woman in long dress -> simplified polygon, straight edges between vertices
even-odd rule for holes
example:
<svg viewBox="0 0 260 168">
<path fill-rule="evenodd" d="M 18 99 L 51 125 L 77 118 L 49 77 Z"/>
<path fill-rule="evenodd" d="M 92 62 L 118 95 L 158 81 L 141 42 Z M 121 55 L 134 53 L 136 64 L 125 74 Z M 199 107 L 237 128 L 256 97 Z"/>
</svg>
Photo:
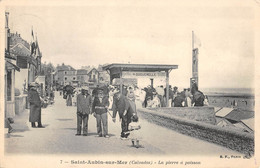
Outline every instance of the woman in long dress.
<svg viewBox="0 0 260 168">
<path fill-rule="evenodd" d="M 68 94 L 67 100 L 66 104 L 67 102 L 67 106 L 72 106 L 72 95 L 70 94 Z"/>
</svg>

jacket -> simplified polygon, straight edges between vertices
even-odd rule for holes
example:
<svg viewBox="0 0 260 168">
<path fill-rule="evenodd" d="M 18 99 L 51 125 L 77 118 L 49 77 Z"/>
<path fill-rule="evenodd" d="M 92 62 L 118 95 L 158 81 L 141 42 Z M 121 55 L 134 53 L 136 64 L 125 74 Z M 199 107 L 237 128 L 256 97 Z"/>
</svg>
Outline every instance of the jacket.
<svg viewBox="0 0 260 168">
<path fill-rule="evenodd" d="M 109 105 L 108 96 L 107 98 L 106 96 L 102 98 L 102 103 L 97 96 L 96 98 L 95 96 L 92 107 L 92 112 L 95 112 L 97 114 L 102 114 L 107 112 L 107 109 Z"/>
<path fill-rule="evenodd" d="M 91 96 L 89 95 L 83 95 L 81 92 L 78 96 L 77 94 L 77 113 L 84 114 L 82 115 L 87 114 L 91 114 Z"/>
<path fill-rule="evenodd" d="M 122 116 L 125 110 L 127 111 L 129 109 L 130 105 L 127 99 L 124 95 L 119 93 L 114 95 L 113 100 L 112 111 L 113 109 L 113 118 L 115 118 L 118 111 L 119 115 L 119 117 L 122 118 Z M 119 94 L 120 94 L 119 98 L 118 98 L 118 94 Z"/>
</svg>

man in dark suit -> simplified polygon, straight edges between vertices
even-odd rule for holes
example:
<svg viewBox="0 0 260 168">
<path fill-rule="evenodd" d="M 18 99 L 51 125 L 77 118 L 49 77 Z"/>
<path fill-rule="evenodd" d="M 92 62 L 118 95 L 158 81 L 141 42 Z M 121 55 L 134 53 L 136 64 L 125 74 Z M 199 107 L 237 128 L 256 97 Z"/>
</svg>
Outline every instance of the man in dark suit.
<svg viewBox="0 0 260 168">
<path fill-rule="evenodd" d="M 99 137 L 102 137 L 102 129 L 101 124 L 102 122 L 103 128 L 103 135 L 105 138 L 109 138 L 108 132 L 107 115 L 107 111 L 109 104 L 108 97 L 103 95 L 103 91 L 102 90 L 98 90 L 97 98 L 96 96 L 94 99 L 94 101 L 92 106 L 92 110 L 94 113 L 95 118 L 96 116 L 97 128 L 97 132 Z"/>
<path fill-rule="evenodd" d="M 113 112 L 113 122 L 116 122 L 116 117 L 117 111 L 121 120 L 121 128 L 122 130 L 121 135 L 121 139 L 125 139 L 127 138 L 129 134 L 125 133 L 128 132 L 128 126 L 131 121 L 131 115 L 130 105 L 127 99 L 124 95 L 120 93 L 116 93 L 113 98 L 113 104 L 112 108 Z"/>
<path fill-rule="evenodd" d="M 88 88 L 86 87 L 82 87 L 81 92 L 77 97 L 77 132 L 76 136 L 81 135 L 82 123 L 83 121 L 83 136 L 87 136 L 88 132 L 88 124 L 89 114 L 91 114 L 91 97 L 88 93 Z"/>
</svg>

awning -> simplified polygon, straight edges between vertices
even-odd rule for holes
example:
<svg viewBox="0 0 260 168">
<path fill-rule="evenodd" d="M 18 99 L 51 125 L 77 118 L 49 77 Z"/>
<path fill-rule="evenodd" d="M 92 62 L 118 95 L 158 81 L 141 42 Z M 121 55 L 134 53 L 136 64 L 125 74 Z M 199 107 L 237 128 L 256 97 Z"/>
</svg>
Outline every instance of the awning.
<svg viewBox="0 0 260 168">
<path fill-rule="evenodd" d="M 20 67 L 19 67 L 16 65 L 7 60 L 6 61 L 6 68 L 9 69 L 15 69 L 15 70 L 20 72 Z"/>
</svg>

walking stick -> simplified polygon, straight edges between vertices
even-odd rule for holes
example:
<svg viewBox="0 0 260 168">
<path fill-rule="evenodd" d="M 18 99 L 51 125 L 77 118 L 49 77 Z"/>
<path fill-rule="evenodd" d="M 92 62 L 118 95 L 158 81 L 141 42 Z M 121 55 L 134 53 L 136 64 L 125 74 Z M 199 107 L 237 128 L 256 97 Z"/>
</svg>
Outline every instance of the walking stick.
<svg viewBox="0 0 260 168">
<path fill-rule="evenodd" d="M 107 111 L 111 117 L 112 119 L 113 117 L 107 108 L 106 109 Z"/>
</svg>

